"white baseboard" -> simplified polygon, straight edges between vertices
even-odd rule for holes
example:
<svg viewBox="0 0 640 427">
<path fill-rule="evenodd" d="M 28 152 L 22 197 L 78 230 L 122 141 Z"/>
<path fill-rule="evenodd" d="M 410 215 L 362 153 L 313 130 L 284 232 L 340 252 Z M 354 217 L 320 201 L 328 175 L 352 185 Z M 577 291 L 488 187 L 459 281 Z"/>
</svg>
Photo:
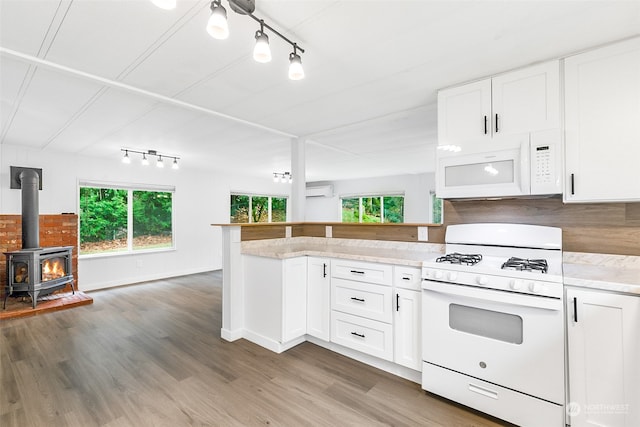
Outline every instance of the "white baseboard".
<svg viewBox="0 0 640 427">
<path fill-rule="evenodd" d="M 222 328 L 221 331 L 221 338 L 225 339 L 227 341 L 232 342 L 237 340 L 241 338 L 243 338 L 243 330 L 240 330 L 242 329 L 232 331 L 227 329 Z"/>
<path fill-rule="evenodd" d="M 300 337 L 292 340 L 286 343 L 281 343 L 277 341 L 272 339 L 253 332 L 252 331 L 244 330 L 243 333 L 243 338 L 278 354 L 283 352 L 305 341 L 305 336 Z"/>
</svg>

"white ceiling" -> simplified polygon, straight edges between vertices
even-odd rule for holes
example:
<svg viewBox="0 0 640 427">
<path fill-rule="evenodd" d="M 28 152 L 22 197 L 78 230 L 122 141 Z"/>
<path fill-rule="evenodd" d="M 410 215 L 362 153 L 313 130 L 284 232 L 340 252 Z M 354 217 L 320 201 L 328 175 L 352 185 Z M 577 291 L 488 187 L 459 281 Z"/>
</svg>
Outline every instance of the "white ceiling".
<svg viewBox="0 0 640 427">
<path fill-rule="evenodd" d="M 227 41 L 214 40 L 204 31 L 209 14 L 209 0 L 177 0 L 177 9 L 168 11 L 157 8 L 148 0 L 0 0 L 0 78 L 1 116 L 0 143 L 118 159 L 122 146 L 142 151 L 149 149 L 181 157 L 182 168 L 211 168 L 267 177 L 273 172 L 290 170 L 291 137 L 307 139 L 307 181 L 368 177 L 432 171 L 436 134 L 436 90 L 447 86 L 554 58 L 640 33 L 640 1 L 589 1 L 319 0 L 256 0 L 256 13 L 306 50 L 302 57 L 306 79 L 292 82 L 287 77 L 289 46 L 274 35 L 270 37 L 273 60 L 267 64 L 255 63 L 251 57 L 257 23 L 230 10 L 226 1 L 231 35 Z"/>
</svg>

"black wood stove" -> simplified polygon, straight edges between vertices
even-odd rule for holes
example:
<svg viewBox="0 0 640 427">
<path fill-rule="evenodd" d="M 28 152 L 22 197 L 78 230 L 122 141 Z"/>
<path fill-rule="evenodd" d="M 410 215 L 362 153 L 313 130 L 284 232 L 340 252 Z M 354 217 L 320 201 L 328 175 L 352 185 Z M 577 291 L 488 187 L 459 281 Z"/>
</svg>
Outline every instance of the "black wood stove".
<svg viewBox="0 0 640 427">
<path fill-rule="evenodd" d="M 39 248 L 39 203 L 38 192 L 40 179 L 37 171 L 33 169 L 19 168 L 12 167 L 12 175 L 14 169 L 18 169 L 16 179 L 20 184 L 22 192 L 22 250 L 5 253 L 6 259 L 7 282 L 5 286 L 3 309 L 6 305 L 7 297 L 19 297 L 30 296 L 32 300 L 32 307 L 36 309 L 38 297 L 47 295 L 70 284 L 74 294 L 72 264 L 73 246 Z"/>
</svg>

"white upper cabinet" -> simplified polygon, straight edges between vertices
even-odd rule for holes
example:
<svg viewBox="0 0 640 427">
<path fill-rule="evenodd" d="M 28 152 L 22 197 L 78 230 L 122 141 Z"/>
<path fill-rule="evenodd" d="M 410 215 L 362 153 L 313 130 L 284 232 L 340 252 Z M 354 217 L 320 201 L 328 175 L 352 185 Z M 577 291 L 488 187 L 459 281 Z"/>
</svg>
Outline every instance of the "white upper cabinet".
<svg viewBox="0 0 640 427">
<path fill-rule="evenodd" d="M 640 201 L 640 37 L 573 56 L 565 58 L 565 198 L 565 202 L 611 202 Z"/>
<path fill-rule="evenodd" d="M 453 145 L 468 142 L 488 141 L 497 136 L 527 133 L 556 128 L 560 128 L 560 104 L 559 61 L 552 61 L 514 71 L 476 82 L 443 90 L 438 93 L 438 135 L 439 145 Z"/>
</svg>

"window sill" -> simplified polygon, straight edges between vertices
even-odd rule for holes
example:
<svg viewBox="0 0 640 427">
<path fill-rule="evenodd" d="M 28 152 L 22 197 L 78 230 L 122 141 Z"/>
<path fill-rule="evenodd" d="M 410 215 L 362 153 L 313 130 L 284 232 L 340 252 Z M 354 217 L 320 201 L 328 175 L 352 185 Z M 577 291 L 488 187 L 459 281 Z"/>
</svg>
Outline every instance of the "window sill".
<svg viewBox="0 0 640 427">
<path fill-rule="evenodd" d="M 86 260 L 106 258 L 131 256 L 149 254 L 156 254 L 161 253 L 172 252 L 176 251 L 175 245 L 174 247 L 164 248 L 149 249 L 129 251 L 113 252 L 104 253 L 84 254 L 77 255 L 79 260 Z"/>
</svg>

